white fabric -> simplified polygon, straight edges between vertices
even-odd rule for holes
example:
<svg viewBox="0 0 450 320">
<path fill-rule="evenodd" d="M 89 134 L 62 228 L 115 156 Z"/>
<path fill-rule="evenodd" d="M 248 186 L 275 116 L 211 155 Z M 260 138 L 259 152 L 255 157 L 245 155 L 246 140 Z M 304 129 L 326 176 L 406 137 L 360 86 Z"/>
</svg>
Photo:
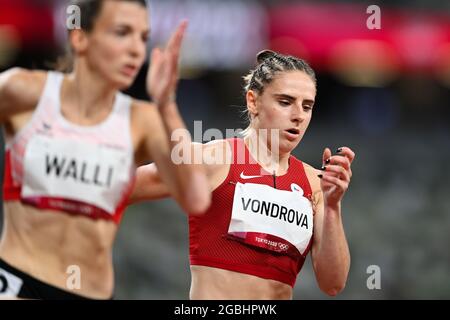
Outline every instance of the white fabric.
<svg viewBox="0 0 450 320">
<path fill-rule="evenodd" d="M 228 233 L 235 234 L 253 232 L 276 236 L 285 240 L 294 245 L 302 255 L 307 248 L 313 233 L 313 212 L 311 204 L 309 200 L 303 196 L 303 190 L 296 184 L 291 185 L 292 191 L 281 190 L 275 189 L 267 185 L 248 183 L 237 183 L 233 200 L 232 217 L 230 223 Z"/>
</svg>

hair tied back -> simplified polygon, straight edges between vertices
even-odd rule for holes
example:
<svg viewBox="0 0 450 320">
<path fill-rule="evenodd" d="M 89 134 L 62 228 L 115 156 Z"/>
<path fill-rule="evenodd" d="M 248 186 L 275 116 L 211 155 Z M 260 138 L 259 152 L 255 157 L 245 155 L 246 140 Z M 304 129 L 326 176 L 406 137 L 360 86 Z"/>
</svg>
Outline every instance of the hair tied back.
<svg viewBox="0 0 450 320">
<path fill-rule="evenodd" d="M 259 52 L 256 57 L 258 65 L 259 64 L 261 64 L 266 60 L 276 56 L 277 55 L 276 52 L 275 52 L 271 50 L 267 50 L 267 49 Z"/>
</svg>

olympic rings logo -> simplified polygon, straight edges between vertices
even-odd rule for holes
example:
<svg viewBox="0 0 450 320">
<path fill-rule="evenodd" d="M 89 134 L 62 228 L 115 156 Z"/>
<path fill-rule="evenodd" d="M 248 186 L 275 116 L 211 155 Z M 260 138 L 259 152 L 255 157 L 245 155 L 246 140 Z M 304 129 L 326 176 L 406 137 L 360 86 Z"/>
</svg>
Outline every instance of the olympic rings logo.
<svg viewBox="0 0 450 320">
<path fill-rule="evenodd" d="M 289 245 L 281 243 L 278 243 L 278 247 L 283 251 L 287 251 L 289 247 Z"/>
<path fill-rule="evenodd" d="M 8 282 L 6 277 L 2 274 L 0 274 L 0 294 L 1 294 L 5 293 L 8 288 Z"/>
</svg>

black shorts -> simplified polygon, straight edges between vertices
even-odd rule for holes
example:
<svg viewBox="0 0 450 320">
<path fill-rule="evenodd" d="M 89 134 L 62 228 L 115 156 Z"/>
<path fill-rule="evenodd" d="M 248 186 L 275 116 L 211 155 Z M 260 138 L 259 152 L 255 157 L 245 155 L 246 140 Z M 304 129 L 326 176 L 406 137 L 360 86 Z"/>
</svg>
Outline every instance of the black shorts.
<svg viewBox="0 0 450 320">
<path fill-rule="evenodd" d="M 43 282 L 13 267 L 5 262 L 4 260 L 0 259 L 0 298 L 14 297 L 26 299 L 57 300 L 91 300 L 89 299 L 63 290 Z"/>
</svg>

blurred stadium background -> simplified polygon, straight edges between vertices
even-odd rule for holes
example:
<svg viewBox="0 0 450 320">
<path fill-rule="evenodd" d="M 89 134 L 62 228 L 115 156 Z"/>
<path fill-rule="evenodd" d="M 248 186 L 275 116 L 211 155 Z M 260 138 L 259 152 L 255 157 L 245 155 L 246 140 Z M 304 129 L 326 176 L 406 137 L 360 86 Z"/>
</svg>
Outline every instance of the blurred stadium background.
<svg viewBox="0 0 450 320">
<path fill-rule="evenodd" d="M 265 47 L 302 57 L 310 61 L 318 74 L 318 94 L 313 119 L 308 132 L 294 154 L 304 161 L 319 168 L 323 148 L 347 145 L 356 150 L 352 182 L 343 204 L 344 222 L 352 256 L 350 276 L 346 288 L 336 299 L 450 299 L 450 172 L 447 168 L 450 150 L 450 2 L 437 0 L 355 1 L 276 1 L 150 0 L 152 34 L 148 48 L 163 44 L 180 19 L 188 17 L 190 24 L 183 49 L 181 78 L 178 97 L 180 109 L 189 128 L 193 131 L 193 122 L 201 120 L 203 129 L 218 128 L 225 134 L 225 128 L 246 128 L 240 112 L 243 108 L 242 77 L 254 64 L 255 54 Z M 187 219 L 173 200 L 163 200 L 131 206 L 125 215 L 115 245 L 116 299 L 188 299 L 190 281 L 188 255 Z M 65 48 L 66 0 L 0 0 L 0 71 L 15 66 L 46 69 Z M 309 258 L 297 281 L 294 299 L 328 299 L 318 290 Z M 373 3 L 381 7 L 381 30 L 368 30 L 366 8 Z M 378 265 L 381 270 L 381 290 L 369 290 L 366 285 L 369 265 Z M 135 97 L 146 98 L 144 87 L 145 66 L 129 93 Z M 195 140 L 200 142 L 202 137 L 196 135 Z"/>
</svg>

